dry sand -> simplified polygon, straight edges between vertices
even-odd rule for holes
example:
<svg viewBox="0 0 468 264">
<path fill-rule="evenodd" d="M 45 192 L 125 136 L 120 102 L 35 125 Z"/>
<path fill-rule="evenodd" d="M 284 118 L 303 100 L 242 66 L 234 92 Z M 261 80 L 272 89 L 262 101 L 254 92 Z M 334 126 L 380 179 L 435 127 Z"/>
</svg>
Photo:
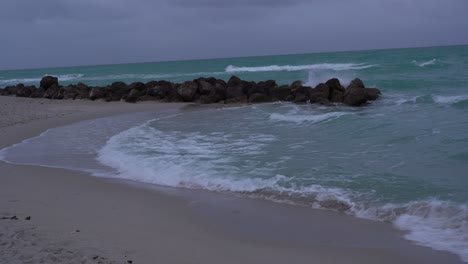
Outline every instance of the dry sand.
<svg viewBox="0 0 468 264">
<path fill-rule="evenodd" d="M 337 213 L 281 204 L 207 192 L 143 186 L 139 184 L 92 177 L 80 172 L 40 167 L 0 163 L 0 218 L 17 216 L 18 220 L 0 219 L 0 263 L 131 263 L 208 263 L 461 263 L 455 255 L 414 245 L 405 239 L 388 224 L 358 219 Z M 128 104 L 119 102 L 109 103 L 82 101 L 52 101 L 41 99 L 25 99 L 0 96 L 0 147 L 6 147 L 38 134 L 50 128 L 69 124 L 87 119 L 141 111 L 181 110 L 184 104 L 164 104 L 150 103 Z M 31 220 L 24 219 L 31 215 Z"/>
</svg>

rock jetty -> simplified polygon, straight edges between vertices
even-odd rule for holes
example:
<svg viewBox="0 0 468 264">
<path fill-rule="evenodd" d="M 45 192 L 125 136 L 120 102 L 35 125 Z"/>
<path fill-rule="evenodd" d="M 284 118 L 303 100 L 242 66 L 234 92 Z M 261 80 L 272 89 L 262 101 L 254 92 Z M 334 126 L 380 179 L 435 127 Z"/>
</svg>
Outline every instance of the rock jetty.
<svg viewBox="0 0 468 264">
<path fill-rule="evenodd" d="M 359 79 L 355 79 L 345 88 L 336 77 L 314 87 L 307 86 L 301 81 L 296 81 L 289 85 L 279 85 L 273 80 L 256 82 L 243 80 L 233 75 L 228 82 L 214 78 L 200 78 L 182 83 L 174 83 L 166 81 L 151 81 L 146 83 L 136 82 L 129 84 L 122 82 L 116 82 L 104 87 L 91 86 L 81 83 L 65 86 L 61 86 L 57 77 L 46 76 L 41 79 L 39 88 L 32 86 L 26 86 L 20 83 L 15 86 L 10 86 L 0 89 L 0 95 L 10 96 L 64 100 L 74 100 L 79 99 L 111 101 L 125 101 L 131 103 L 142 101 L 183 102 L 198 102 L 202 104 L 223 103 L 227 104 L 242 103 L 262 103 L 280 101 L 288 101 L 296 103 L 316 103 L 324 105 L 334 105 L 340 103 L 352 106 L 364 106 L 370 101 L 378 99 L 381 93 L 378 88 L 366 88 L 363 82 Z"/>
</svg>

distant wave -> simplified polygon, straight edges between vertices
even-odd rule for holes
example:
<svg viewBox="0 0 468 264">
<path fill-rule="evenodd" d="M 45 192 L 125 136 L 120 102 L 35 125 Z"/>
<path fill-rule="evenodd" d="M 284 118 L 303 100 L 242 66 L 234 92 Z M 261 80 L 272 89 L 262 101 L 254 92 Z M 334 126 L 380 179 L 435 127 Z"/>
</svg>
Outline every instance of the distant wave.
<svg viewBox="0 0 468 264">
<path fill-rule="evenodd" d="M 332 70 L 336 71 L 355 70 L 365 69 L 377 66 L 378 65 L 372 65 L 361 63 L 358 64 L 354 63 L 323 63 L 319 64 L 299 65 L 294 66 L 290 65 L 281 65 L 283 66 L 277 65 L 262 66 L 252 67 L 239 67 L 230 65 L 224 70 L 228 73 L 245 72 L 259 72 L 282 71 L 292 71 L 315 70 Z"/>
<path fill-rule="evenodd" d="M 420 67 L 426 67 L 424 66 L 434 65 L 437 61 L 437 59 L 433 59 L 431 60 L 422 62 L 418 62 L 415 60 L 413 60 L 413 64 Z"/>
<path fill-rule="evenodd" d="M 223 74 L 227 74 L 224 72 L 196 72 L 194 73 L 180 73 L 166 74 L 162 73 L 146 74 L 123 74 L 107 75 L 89 76 L 82 74 L 72 74 L 58 75 L 50 74 L 50 75 L 58 77 L 60 81 L 104 81 L 123 80 L 121 81 L 130 80 L 160 80 L 166 78 L 174 78 L 188 76 L 204 77 L 209 76 L 214 76 Z M 30 84 L 38 84 L 43 76 L 39 77 L 25 78 L 19 78 L 0 80 L 0 85 L 15 85 L 19 83 Z"/>
<path fill-rule="evenodd" d="M 183 73 L 165 74 L 161 73 L 161 74 L 156 73 L 152 74 L 124 74 L 108 75 L 89 77 L 83 78 L 83 80 L 89 80 L 93 81 L 104 80 L 125 80 L 129 79 L 142 80 L 158 80 L 166 78 L 173 78 L 187 76 L 192 76 L 203 77 L 216 75 L 225 74 L 224 72 L 196 72 L 194 73 Z"/>
<path fill-rule="evenodd" d="M 29 84 L 32 83 L 39 83 L 43 76 L 39 77 L 23 78 L 7 79 L 5 80 L 0 80 L 0 84 L 7 85 L 15 85 L 19 83 Z M 85 75 L 83 74 L 66 74 L 62 75 L 52 75 L 58 77 L 60 81 L 67 81 L 76 80 L 81 78 Z"/>
</svg>

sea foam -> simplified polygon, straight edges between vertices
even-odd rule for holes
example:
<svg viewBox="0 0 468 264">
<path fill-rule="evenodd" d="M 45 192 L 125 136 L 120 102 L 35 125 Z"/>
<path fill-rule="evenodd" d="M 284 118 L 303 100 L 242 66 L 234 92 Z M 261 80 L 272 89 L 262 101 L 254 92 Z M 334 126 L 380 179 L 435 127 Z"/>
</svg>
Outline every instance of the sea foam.
<svg viewBox="0 0 468 264">
<path fill-rule="evenodd" d="M 270 115 L 270 120 L 274 121 L 287 122 L 298 123 L 307 122 L 316 123 L 330 121 L 338 118 L 349 113 L 345 112 L 329 112 L 331 113 L 318 114 L 304 115 L 291 113 L 287 114 L 284 114 L 274 113 Z"/>
<path fill-rule="evenodd" d="M 427 66 L 436 64 L 437 60 L 438 59 L 432 59 L 432 60 L 421 62 L 419 62 L 415 60 L 414 59 L 412 63 L 417 66 L 421 67 L 425 67 Z"/>
<path fill-rule="evenodd" d="M 451 96 L 447 96 L 435 95 L 437 96 L 432 96 L 435 103 L 444 104 L 455 104 L 464 101 L 468 100 L 468 95 L 461 95 Z"/>
<path fill-rule="evenodd" d="M 247 72 L 260 72 L 283 71 L 292 71 L 315 70 L 331 70 L 338 71 L 353 70 L 357 70 L 371 68 L 378 65 L 372 65 L 361 63 L 355 64 L 357 63 L 321 63 L 319 64 L 297 65 L 277 65 L 259 66 L 243 67 L 239 67 L 231 65 L 228 66 L 225 71 L 228 73 Z"/>
</svg>

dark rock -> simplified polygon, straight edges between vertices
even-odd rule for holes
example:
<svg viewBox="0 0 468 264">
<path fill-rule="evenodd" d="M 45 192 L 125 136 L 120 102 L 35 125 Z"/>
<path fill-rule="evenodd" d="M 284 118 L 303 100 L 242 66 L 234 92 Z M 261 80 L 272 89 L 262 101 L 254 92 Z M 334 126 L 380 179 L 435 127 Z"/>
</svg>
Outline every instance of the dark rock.
<svg viewBox="0 0 468 264">
<path fill-rule="evenodd" d="M 293 92 L 294 93 L 298 88 L 303 87 L 303 81 L 299 80 L 294 81 L 291 85 L 290 84 L 291 89 Z"/>
<path fill-rule="evenodd" d="M 311 87 L 301 86 L 296 89 L 294 93 L 294 102 L 297 103 L 305 103 L 309 101 L 310 99 L 310 94 L 312 89 Z"/>
<path fill-rule="evenodd" d="M 226 98 L 225 103 L 247 103 L 247 96 L 245 95 L 241 86 L 228 86 L 226 90 Z"/>
<path fill-rule="evenodd" d="M 164 100 L 169 101 L 170 97 L 174 97 L 179 98 L 179 96 L 169 96 L 174 93 L 177 94 L 175 87 L 175 84 L 165 81 L 154 81 L 146 83 L 147 91 L 147 100 Z M 181 101 L 182 99 L 178 100 Z"/>
<path fill-rule="evenodd" d="M 291 87 L 287 85 L 285 85 L 278 87 L 274 87 L 271 91 L 272 102 L 273 101 L 291 101 L 293 98 L 292 91 Z"/>
<path fill-rule="evenodd" d="M 160 81 L 151 81 L 145 84 L 147 88 L 152 88 L 158 86 L 170 87 L 174 87 L 174 83 L 162 80 Z"/>
<path fill-rule="evenodd" d="M 31 220 L 31 216 L 28 216 L 24 219 L 27 220 L 29 220 L 27 221 Z"/>
<path fill-rule="evenodd" d="M 129 93 L 131 89 L 131 87 L 125 83 L 123 82 L 115 82 L 111 84 L 111 86 L 106 88 L 106 101 L 119 101 L 126 98 Z"/>
<path fill-rule="evenodd" d="M 330 101 L 333 102 L 338 103 L 342 103 L 344 100 L 344 94 L 346 93 L 338 90 L 333 90 L 331 93 L 330 97 Z"/>
<path fill-rule="evenodd" d="M 139 91 L 135 89 L 132 89 L 129 94 L 125 97 L 125 101 L 131 103 L 136 103 L 138 99 L 144 95 L 144 91 Z"/>
<path fill-rule="evenodd" d="M 59 91 L 60 93 L 60 88 L 59 86 L 54 84 L 46 89 L 43 97 L 49 99 L 61 99 L 64 97 L 60 98 Z"/>
<path fill-rule="evenodd" d="M 74 86 L 70 85 L 62 88 L 63 92 L 63 99 L 74 100 L 78 96 L 78 92 L 76 88 Z"/>
<path fill-rule="evenodd" d="M 344 103 L 351 106 L 360 106 L 366 103 L 368 99 L 367 100 L 367 96 L 366 89 L 360 85 L 363 82 L 359 83 L 360 82 L 353 83 L 354 81 L 348 87 L 344 95 Z"/>
<path fill-rule="evenodd" d="M 212 83 L 207 81 L 203 79 L 202 80 L 198 80 L 199 87 L 199 91 L 201 95 L 209 95 L 215 88 L 215 83 Z"/>
<path fill-rule="evenodd" d="M 89 97 L 90 92 L 91 88 L 86 85 L 86 84 L 81 83 L 81 82 L 74 86 L 77 94 L 78 95 L 74 98 L 77 99 L 88 99 Z"/>
<path fill-rule="evenodd" d="M 207 95 L 202 95 L 200 98 L 200 103 L 204 104 L 217 103 L 218 103 L 225 100 L 226 98 L 226 86 L 221 83 L 215 82 L 214 86 L 212 86 L 209 94 Z"/>
<path fill-rule="evenodd" d="M 352 88 L 350 87 L 365 88 L 364 83 L 359 78 L 355 78 L 357 79 L 352 80 L 350 84 L 348 85 L 347 89 Z"/>
<path fill-rule="evenodd" d="M 43 98 L 44 96 L 45 90 L 42 88 L 37 88 L 32 91 L 32 93 L 30 97 L 33 98 Z"/>
<path fill-rule="evenodd" d="M 125 97 L 125 101 L 128 102 L 133 103 L 137 102 L 138 99 L 143 96 L 147 93 L 146 88 L 147 90 L 146 85 L 140 82 L 135 82 L 137 83 L 133 83 L 129 86 L 131 89 L 128 95 Z"/>
<path fill-rule="evenodd" d="M 242 80 L 240 85 L 242 88 L 244 94 L 249 95 L 252 93 L 255 93 L 255 89 L 257 89 L 257 84 L 254 82 L 250 82 Z"/>
<path fill-rule="evenodd" d="M 272 90 L 277 87 L 277 86 L 276 82 L 272 80 L 270 80 L 263 82 L 259 82 L 259 83 L 248 90 L 248 94 L 249 96 L 252 94 L 258 93 L 268 95 L 270 95 Z"/>
<path fill-rule="evenodd" d="M 310 102 L 313 103 L 328 101 L 330 94 L 330 88 L 327 84 L 321 83 L 315 87 L 315 88 L 310 91 Z"/>
<path fill-rule="evenodd" d="M 146 87 L 147 88 L 145 84 L 141 82 L 135 82 L 131 84 L 130 83 L 129 88 L 130 90 L 145 91 L 146 91 Z"/>
<path fill-rule="evenodd" d="M 241 86 L 241 84 L 242 80 L 236 76 L 232 76 L 229 80 L 227 84 L 228 87 L 232 87 Z"/>
<path fill-rule="evenodd" d="M 268 95 L 261 93 L 254 93 L 249 96 L 249 103 L 262 103 L 271 102 L 271 97 L 268 96 Z"/>
<path fill-rule="evenodd" d="M 197 99 L 198 87 L 197 83 L 192 81 L 187 81 L 177 87 L 177 92 L 182 98 L 185 102 L 192 102 L 196 100 Z"/>
<path fill-rule="evenodd" d="M 373 101 L 373 100 L 377 100 L 379 97 L 381 93 L 379 89 L 375 88 L 366 88 L 366 93 L 367 99 Z"/>
<path fill-rule="evenodd" d="M 329 80 L 325 83 L 329 86 L 331 92 L 336 91 L 340 91 L 344 93 L 345 92 L 345 88 L 341 85 L 340 81 L 336 78 L 333 78 Z"/>
<path fill-rule="evenodd" d="M 106 95 L 106 89 L 102 87 L 93 87 L 92 89 L 91 87 L 88 98 L 91 100 L 104 99 Z"/>
<path fill-rule="evenodd" d="M 171 87 L 161 86 L 154 86 L 156 87 L 148 88 L 147 95 L 152 97 L 157 100 L 161 100 L 167 97 L 170 93 L 172 88 Z"/>
<path fill-rule="evenodd" d="M 16 96 L 19 97 L 30 97 L 32 93 L 34 88 L 29 86 L 25 86 L 22 84 L 18 84 L 16 87 Z"/>
<path fill-rule="evenodd" d="M 55 85 L 56 86 L 58 87 L 58 79 L 57 77 L 49 76 L 45 76 L 41 79 L 40 83 L 40 87 L 44 89 L 46 91 L 51 87 Z"/>
<path fill-rule="evenodd" d="M 3 91 L 3 95 L 16 95 L 17 90 L 17 86 L 8 86 L 4 88 Z"/>
</svg>

